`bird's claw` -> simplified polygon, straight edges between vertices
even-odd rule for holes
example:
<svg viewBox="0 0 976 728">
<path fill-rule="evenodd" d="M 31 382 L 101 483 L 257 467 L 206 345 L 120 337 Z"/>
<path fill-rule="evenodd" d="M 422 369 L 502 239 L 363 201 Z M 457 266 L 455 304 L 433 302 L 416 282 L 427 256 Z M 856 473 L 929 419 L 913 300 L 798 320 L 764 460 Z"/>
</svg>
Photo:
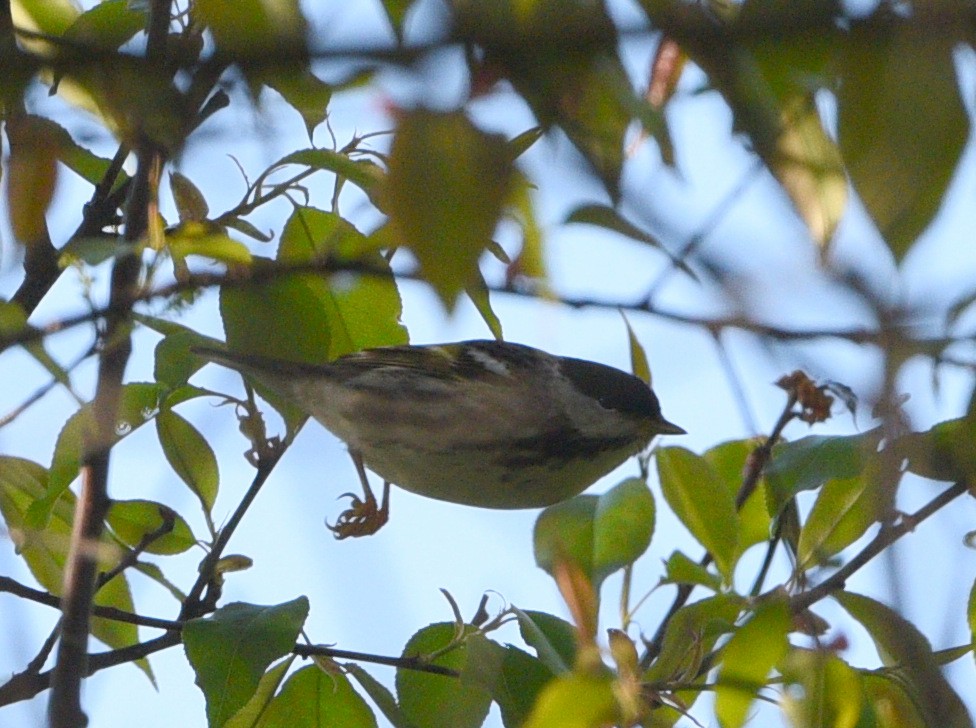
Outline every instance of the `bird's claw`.
<svg viewBox="0 0 976 728">
<path fill-rule="evenodd" d="M 375 498 L 370 491 L 363 500 L 353 493 L 342 494 L 339 498 L 350 497 L 350 507 L 341 513 L 334 525 L 326 523 L 327 527 L 332 531 L 337 540 L 341 540 L 350 537 L 360 537 L 375 534 L 388 520 L 389 513 L 387 505 L 380 507 Z"/>
</svg>

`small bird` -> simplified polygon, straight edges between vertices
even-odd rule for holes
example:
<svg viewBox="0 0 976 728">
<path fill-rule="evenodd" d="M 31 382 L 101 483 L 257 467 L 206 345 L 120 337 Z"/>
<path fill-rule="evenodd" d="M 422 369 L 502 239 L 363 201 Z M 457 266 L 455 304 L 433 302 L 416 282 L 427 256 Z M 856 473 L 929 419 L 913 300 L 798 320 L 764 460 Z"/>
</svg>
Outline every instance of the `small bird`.
<svg viewBox="0 0 976 728">
<path fill-rule="evenodd" d="M 366 535 L 377 530 L 387 521 L 389 483 L 428 497 L 466 505 L 500 509 L 520 509 L 546 506 L 573 497 L 645 447 L 658 434 L 685 434 L 685 430 L 665 419 L 653 390 L 639 378 L 604 364 L 550 354 L 518 343 L 476 340 L 444 345 L 396 346 L 368 349 L 320 365 L 199 347 L 192 350 L 195 354 L 248 375 L 303 409 L 348 446 L 364 489 L 364 499 L 350 494 L 351 506 L 331 528 L 338 538 Z M 365 467 L 385 479 L 383 501 L 379 505 L 368 484 Z"/>
</svg>

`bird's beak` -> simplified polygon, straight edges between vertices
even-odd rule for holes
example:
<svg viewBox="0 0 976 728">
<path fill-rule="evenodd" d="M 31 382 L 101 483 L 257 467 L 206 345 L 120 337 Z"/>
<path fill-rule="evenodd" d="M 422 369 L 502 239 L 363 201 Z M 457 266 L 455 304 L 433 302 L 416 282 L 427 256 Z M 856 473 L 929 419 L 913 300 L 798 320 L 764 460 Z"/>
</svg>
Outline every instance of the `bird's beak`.
<svg viewBox="0 0 976 728">
<path fill-rule="evenodd" d="M 655 424 L 656 429 L 658 434 L 671 435 L 680 435 L 687 434 L 686 430 L 662 418 L 662 419 Z"/>
</svg>

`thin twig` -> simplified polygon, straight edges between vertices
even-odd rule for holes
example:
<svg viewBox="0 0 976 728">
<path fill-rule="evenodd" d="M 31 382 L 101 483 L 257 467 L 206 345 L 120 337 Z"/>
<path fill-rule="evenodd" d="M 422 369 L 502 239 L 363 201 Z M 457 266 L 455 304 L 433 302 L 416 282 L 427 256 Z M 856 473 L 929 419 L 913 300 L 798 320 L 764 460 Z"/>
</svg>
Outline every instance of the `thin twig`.
<svg viewBox="0 0 976 728">
<path fill-rule="evenodd" d="M 303 657 L 308 657 L 319 655 L 337 659 L 345 659 L 384 665 L 456 678 L 460 677 L 460 673 L 454 669 L 430 663 L 419 657 L 393 657 L 360 652 L 336 649 L 328 646 L 316 645 L 298 644 L 292 649 L 293 653 Z"/>
</svg>

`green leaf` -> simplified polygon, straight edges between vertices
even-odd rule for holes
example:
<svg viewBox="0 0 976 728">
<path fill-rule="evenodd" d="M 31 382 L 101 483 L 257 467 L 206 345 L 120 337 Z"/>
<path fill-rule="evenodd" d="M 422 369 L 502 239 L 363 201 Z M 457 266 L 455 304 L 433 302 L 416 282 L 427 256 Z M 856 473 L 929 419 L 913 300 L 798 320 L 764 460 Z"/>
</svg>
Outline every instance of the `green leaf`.
<svg viewBox="0 0 976 728">
<path fill-rule="evenodd" d="M 318 170 L 332 172 L 343 180 L 347 180 L 361 189 L 372 199 L 376 193 L 376 188 L 386 176 L 381 166 L 372 161 L 364 159 L 353 159 L 347 154 L 326 149 L 306 149 L 292 152 L 279 160 L 269 168 L 269 172 L 286 165 L 299 165 Z"/>
<path fill-rule="evenodd" d="M 733 626 L 744 603 L 743 599 L 731 594 L 720 594 L 680 608 L 668 623 L 659 656 L 645 673 L 644 679 L 651 682 L 684 681 L 697 679 L 704 660 L 720 637 L 733 630 Z"/>
<path fill-rule="evenodd" d="M 810 436 L 778 446 L 773 450 L 773 457 L 766 470 L 770 514 L 776 516 L 781 510 L 798 492 L 817 489 L 829 480 L 833 479 L 858 477 L 865 469 L 867 460 L 876 452 L 881 436 L 881 430 L 877 428 L 861 434 L 852 436 Z"/>
<path fill-rule="evenodd" d="M 649 547 L 654 530 L 655 518 L 655 505 L 652 493 L 645 482 L 638 478 L 628 478 L 599 497 L 593 521 L 593 567 L 594 581 L 597 586 L 609 575 L 635 562 Z"/>
<path fill-rule="evenodd" d="M 938 423 L 929 430 L 921 433 L 911 433 L 899 439 L 899 451 L 907 460 L 907 469 L 911 472 L 934 480 L 947 481 L 967 481 L 976 476 L 976 451 L 971 445 L 976 438 L 976 416 L 970 414 L 965 417 Z"/>
<path fill-rule="evenodd" d="M 342 668 L 356 679 L 394 728 L 415 728 L 402 712 L 395 699 L 388 689 L 357 664 L 353 663 L 345 663 Z"/>
<path fill-rule="evenodd" d="M 481 726 L 490 707 L 491 697 L 483 687 L 454 678 L 398 668 L 395 682 L 401 710 L 417 728 L 477 728 Z M 453 623 L 436 623 L 423 628 L 412 636 L 403 650 L 404 658 L 432 655 L 451 644 L 457 626 Z M 437 656 L 431 663 L 453 669 L 463 673 L 468 659 L 468 648 L 463 640 L 454 648 Z M 476 631 L 474 627 L 465 626 L 465 632 Z"/>
<path fill-rule="evenodd" d="M 196 544 L 196 540 L 189 526 L 183 518 L 169 507 L 157 502 L 146 500 L 114 500 L 109 509 L 106 520 L 114 533 L 122 542 L 131 547 L 137 546 L 145 536 L 157 531 L 167 522 L 172 524 L 171 529 L 151 542 L 144 550 L 150 553 L 171 555 L 184 552 Z"/>
<path fill-rule="evenodd" d="M 796 650 L 790 652 L 779 668 L 787 685 L 799 685 L 803 690 L 784 690 L 782 695 L 784 712 L 792 718 L 792 723 L 799 728 L 856 728 L 876 725 L 872 720 L 874 712 L 866 699 L 862 676 L 839 658 L 825 650 Z M 880 701 L 876 704 L 880 707 L 885 703 Z"/>
<path fill-rule="evenodd" d="M 829 480 L 823 487 L 801 531 L 798 546 L 797 559 L 799 568 L 805 569 L 814 564 L 822 563 L 838 553 L 862 536 L 878 517 L 878 498 L 877 485 L 869 472 L 858 477 Z"/>
<path fill-rule="evenodd" d="M 168 462 L 177 474 L 198 498 L 208 514 L 212 509 L 219 489 L 219 473 L 215 455 L 209 444 L 196 428 L 181 416 L 167 408 L 159 412 L 156 419 L 156 426 L 161 446 Z"/>
<path fill-rule="evenodd" d="M 182 633 L 186 655 L 196 675 L 196 683 L 205 694 L 209 726 L 221 726 L 249 701 L 257 690 L 266 670 L 273 661 L 287 655 L 293 647 L 308 614 L 308 599 L 301 597 L 290 602 L 274 606 L 263 606 L 240 603 L 232 603 L 215 611 L 210 617 L 192 620 L 184 626 Z"/>
<path fill-rule="evenodd" d="M 787 603 L 779 598 L 760 605 L 750 620 L 736 630 L 721 652 L 721 665 L 717 679 L 715 709 L 723 728 L 740 728 L 745 724 L 750 707 L 773 667 L 786 655 L 789 645 L 787 637 L 791 627 L 791 617 Z"/>
<path fill-rule="evenodd" d="M 286 658 L 270 669 L 263 675 L 255 692 L 245 705 L 239 710 L 224 724 L 221 728 L 254 728 L 258 725 L 260 719 L 284 678 L 286 673 L 297 657 L 293 655 Z"/>
<path fill-rule="evenodd" d="M 189 351 L 193 347 L 208 347 L 221 346 L 222 342 L 189 329 L 181 328 L 172 333 L 166 334 L 157 344 L 154 354 L 154 376 L 157 382 L 171 388 L 177 388 L 181 386 L 207 362 Z M 172 405 L 176 404 L 167 397 L 167 403 Z"/>
<path fill-rule="evenodd" d="M 968 138 L 969 116 L 960 96 L 955 54 L 958 40 L 952 32 L 934 32 L 921 20 L 879 10 L 872 17 L 853 23 L 841 63 L 838 99 L 838 137 L 853 185 L 897 261 L 901 260 L 938 211 Z"/>
<path fill-rule="evenodd" d="M 631 370 L 633 374 L 651 386 L 652 382 L 651 373 L 646 353 L 636 336 L 624 312 L 621 309 L 621 314 L 624 320 L 628 335 L 631 361 Z"/>
<path fill-rule="evenodd" d="M 550 682 L 543 690 L 528 719 L 523 728 L 591 728 L 618 723 L 620 712 L 610 676 L 593 676 L 573 673 L 561 676 Z"/>
<path fill-rule="evenodd" d="M 511 183 L 513 167 L 505 138 L 479 130 L 461 113 L 440 113 L 420 110 L 407 113 L 402 117 L 392 144 L 389 160 L 389 172 L 383 190 L 384 207 L 396 245 L 411 249 L 419 261 L 424 277 L 433 287 L 447 308 L 452 309 L 459 294 L 477 280 L 478 262 L 498 223 Z"/>
<path fill-rule="evenodd" d="M 499 341 L 504 340 L 501 321 L 495 313 L 491 306 L 490 296 L 486 281 L 480 271 L 478 271 L 475 282 L 468 285 L 464 290 L 488 327 L 494 338 Z"/>
<path fill-rule="evenodd" d="M 131 0 L 106 0 L 79 15 L 63 35 L 64 39 L 105 51 L 114 50 L 130 40 L 145 27 L 147 20 L 146 13 L 133 10 Z"/>
<path fill-rule="evenodd" d="M 180 222 L 201 222 L 207 219 L 209 212 L 209 207 L 204 196 L 197 186 L 187 177 L 178 172 L 172 171 L 169 175 L 170 190 L 174 200 Z"/>
<path fill-rule="evenodd" d="M 732 574 L 739 551 L 738 536 L 738 520 L 732 496 L 708 461 L 683 448 L 669 447 L 657 450 L 656 460 L 663 495 L 675 513 L 689 531 L 712 555 L 725 581 L 731 582 Z"/>
<path fill-rule="evenodd" d="M 542 690 L 555 676 L 539 659 L 511 645 L 503 646 L 480 635 L 475 635 L 468 640 L 469 656 L 462 679 L 480 685 L 489 692 L 501 711 L 504 725 L 511 727 L 523 725 Z"/>
<path fill-rule="evenodd" d="M 550 574 L 554 574 L 557 562 L 567 559 L 577 564 L 597 588 L 612 573 L 632 563 L 647 550 L 653 533 L 655 510 L 653 498 L 646 484 L 640 479 L 631 477 L 600 496 L 582 495 L 546 508 L 538 517 L 534 531 L 534 544 L 536 563 Z"/>
<path fill-rule="evenodd" d="M 962 701 L 943 675 L 928 640 L 914 625 L 892 609 L 868 597 L 844 591 L 832 595 L 848 613 L 862 625 L 873 639 L 884 664 L 897 667 L 903 685 L 924 717 L 925 725 L 949 728 L 972 728 L 973 724 Z"/>
<path fill-rule="evenodd" d="M 261 74 L 260 78 L 283 97 L 285 101 L 299 113 L 304 121 L 309 140 L 311 140 L 316 127 L 327 119 L 327 110 L 333 91 L 331 86 L 322 81 L 306 67 L 288 72 L 280 71 L 276 73 Z"/>
<path fill-rule="evenodd" d="M 298 207 L 288 220 L 282 232 L 278 258 L 282 262 L 293 264 L 325 259 L 341 262 L 359 262 L 376 271 L 376 275 L 323 279 L 310 276 L 304 279 L 321 301 L 331 339 L 328 354 L 329 359 L 366 348 L 404 344 L 408 342 L 407 330 L 400 322 L 402 303 L 388 262 L 355 227 L 336 214 L 308 207 Z"/>
<path fill-rule="evenodd" d="M 702 456 L 712 467 L 729 493 L 735 498 L 740 490 L 748 461 L 758 444 L 750 440 L 737 440 L 719 444 L 706 451 Z M 755 544 L 769 540 L 772 520 L 766 506 L 766 482 L 764 477 L 759 480 L 756 488 L 738 511 L 739 531 L 739 546 L 740 554 Z"/>
<path fill-rule="evenodd" d="M 682 552 L 674 551 L 665 563 L 666 571 L 661 583 L 670 584 L 689 584 L 700 585 L 717 592 L 721 587 L 721 578 L 717 575 L 710 572 L 698 563 L 692 560 Z"/>
<path fill-rule="evenodd" d="M 924 717 L 920 714 L 918 704 L 906 691 L 899 679 L 865 671 L 862 675 L 864 692 L 869 705 L 874 707 L 877 728 L 932 728 L 932 724 L 926 722 Z"/>
<path fill-rule="evenodd" d="M 617 233 L 660 250 L 667 250 L 657 238 L 642 230 L 621 216 L 614 208 L 600 204 L 584 204 L 573 209 L 564 221 L 568 223 L 579 223 L 597 226 Z"/>
<path fill-rule="evenodd" d="M 255 728 L 319 728 L 323 726 L 340 726 L 344 728 L 373 728 L 377 725 L 375 717 L 363 698 L 356 693 L 346 676 L 340 673 L 327 673 L 315 665 L 310 665 L 299 670 L 286 680 L 280 694 L 271 701 Z"/>
<path fill-rule="evenodd" d="M 253 257 L 246 245 L 222 233 L 213 233 L 210 226 L 197 223 L 186 223 L 167 235 L 167 246 L 174 257 L 182 259 L 187 256 L 198 256 L 229 265 L 246 265 L 252 263 Z"/>
<path fill-rule="evenodd" d="M 248 60 L 259 60 L 274 52 L 288 52 L 288 57 L 294 57 L 305 45 L 306 25 L 297 0 L 277 0 L 273 3 L 262 0 L 197 0 L 194 5 L 195 19 L 209 27 L 221 52 Z"/>
<path fill-rule="evenodd" d="M 31 506 L 28 518 L 34 527 L 40 527 L 46 520 L 53 505 L 67 489 L 78 474 L 86 437 L 94 437 L 95 427 L 92 405 L 88 403 L 67 420 L 56 441 L 48 483 L 48 492 Z M 111 447 L 142 425 L 155 417 L 159 410 L 160 402 L 165 393 L 165 388 L 155 383 L 131 383 L 122 386 L 119 407 L 111 440 L 98 446 Z"/>
<path fill-rule="evenodd" d="M 49 489 L 49 471 L 38 464 L 22 458 L 0 456 L 0 510 L 15 548 L 38 583 L 51 594 L 61 595 L 63 586 L 63 574 L 70 546 L 76 499 L 73 493 L 67 490 L 53 506 L 49 518 L 42 529 L 32 526 L 28 517 L 29 510 Z M 92 618 L 91 634 L 112 648 L 121 648 L 137 643 L 138 637 L 136 625 L 100 618 Z M 103 606 L 109 606 L 131 612 L 134 606 L 125 574 L 120 574 L 102 587 L 95 596 L 94 603 Z M 118 549 L 110 547 L 104 539 L 105 548 L 101 567 L 107 571 L 118 563 Z M 147 663 L 138 665 L 151 677 Z"/>
<path fill-rule="evenodd" d="M 526 644 L 534 648 L 539 659 L 553 674 L 561 674 L 567 672 L 576 663 L 577 643 L 577 630 L 572 624 L 558 617 L 542 612 L 512 608 L 517 617 L 521 636 Z"/>
<path fill-rule="evenodd" d="M 563 560 L 567 560 L 577 564 L 592 581 L 593 569 L 594 535 L 593 524 L 598 505 L 598 496 L 585 494 L 550 506 L 542 511 L 536 521 L 533 534 L 534 557 L 537 565 L 551 575 L 555 575 L 556 565 Z"/>
</svg>

